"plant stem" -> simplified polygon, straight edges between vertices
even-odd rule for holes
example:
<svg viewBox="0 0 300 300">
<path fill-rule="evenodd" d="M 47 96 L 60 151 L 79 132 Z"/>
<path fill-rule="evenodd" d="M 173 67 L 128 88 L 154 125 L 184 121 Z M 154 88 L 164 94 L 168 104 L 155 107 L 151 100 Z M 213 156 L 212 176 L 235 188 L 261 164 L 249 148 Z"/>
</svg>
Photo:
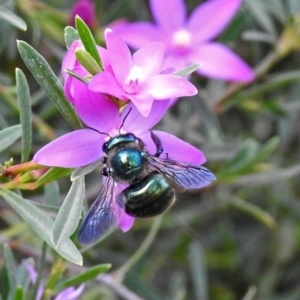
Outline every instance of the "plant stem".
<svg viewBox="0 0 300 300">
<path fill-rule="evenodd" d="M 155 220 L 152 225 L 147 236 L 141 245 L 127 262 L 116 271 L 115 274 L 117 278 L 123 279 L 125 275 L 132 267 L 136 262 L 140 260 L 140 259 L 145 253 L 148 249 L 153 241 L 160 227 L 162 219 L 162 215 L 156 217 Z"/>
</svg>

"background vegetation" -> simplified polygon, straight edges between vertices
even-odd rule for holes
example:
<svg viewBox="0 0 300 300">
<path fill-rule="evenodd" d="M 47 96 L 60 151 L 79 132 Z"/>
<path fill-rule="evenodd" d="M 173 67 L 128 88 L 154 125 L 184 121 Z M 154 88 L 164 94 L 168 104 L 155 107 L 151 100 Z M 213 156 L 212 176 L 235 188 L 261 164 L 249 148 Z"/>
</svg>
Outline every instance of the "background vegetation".
<svg viewBox="0 0 300 300">
<path fill-rule="evenodd" d="M 200 90 L 196 97 L 179 100 L 157 127 L 179 137 L 200 148 L 207 156 L 207 167 L 214 171 L 218 179 L 214 184 L 200 191 L 180 194 L 174 207 L 161 217 L 147 220 L 137 220 L 133 228 L 125 234 L 118 230 L 91 248 L 83 250 L 83 267 L 67 262 L 43 243 L 41 239 L 19 215 L 18 210 L 11 207 L 6 197 L 0 197 L 0 240 L 3 245 L 1 252 L 0 294 L 3 299 L 18 299 L 17 284 L 22 285 L 24 294 L 27 289 L 11 272 L 17 270 L 21 275 L 21 261 L 30 257 L 40 271 L 40 280 L 46 284 L 45 300 L 51 293 L 62 289 L 62 283 L 83 273 L 85 278 L 71 283 L 75 285 L 86 280 L 82 299 L 133 299 L 266 300 L 300 300 L 300 191 L 299 187 L 300 171 L 300 51 L 300 4 L 298 0 L 245 0 L 239 12 L 218 40 L 229 46 L 255 69 L 256 79 L 250 84 L 236 84 L 193 76 L 192 80 Z M 65 1 L 1 0 L 0 43 L 0 162 L 3 166 L 12 158 L 14 165 L 29 161 L 37 150 L 54 138 L 72 130 L 26 67 L 18 52 L 16 39 L 25 41 L 40 53 L 58 76 L 65 51 L 64 32 L 73 2 Z M 146 0 L 125 1 L 95 1 L 99 26 L 92 31 L 98 43 L 102 43 L 103 30 L 109 23 L 121 18 L 132 20 L 151 20 Z M 69 175 L 59 173 L 63 178 L 33 190 L 25 189 L 16 193 L 30 200 L 54 219 L 71 185 Z M 17 95 L 30 98 L 32 113 L 32 135 L 21 139 L 20 114 Z M 101 188 L 100 168 L 86 176 L 86 205 L 94 200 Z M 190 12 L 200 1 L 187 0 Z M 6 187 L 11 178 L 2 177 L 0 183 Z M 3 13 L 2 6 L 14 13 L 11 17 Z M 17 15 L 27 24 L 26 32 L 19 29 L 23 24 Z M 31 152 L 24 152 L 24 140 L 33 142 L 25 147 Z M 100 273 L 110 268 L 106 263 L 113 265 L 107 273 Z M 90 267 L 99 267 L 93 274 Z M 29 87 L 27 96 L 25 77 Z M 76 233 L 71 238 L 76 244 Z"/>
</svg>

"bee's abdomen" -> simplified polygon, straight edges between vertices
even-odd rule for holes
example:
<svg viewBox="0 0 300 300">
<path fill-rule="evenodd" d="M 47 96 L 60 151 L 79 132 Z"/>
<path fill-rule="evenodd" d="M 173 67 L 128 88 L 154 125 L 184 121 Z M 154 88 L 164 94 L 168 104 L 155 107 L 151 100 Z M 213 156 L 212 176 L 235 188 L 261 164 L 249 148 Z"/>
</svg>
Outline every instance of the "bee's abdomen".
<svg viewBox="0 0 300 300">
<path fill-rule="evenodd" d="M 127 213 L 136 217 L 146 218 L 155 216 L 160 214 L 166 211 L 173 203 L 175 199 L 175 195 L 173 189 L 165 178 L 160 174 L 156 172 L 152 172 L 140 181 L 137 183 L 126 188 L 123 192 L 126 200 L 125 207 Z"/>
</svg>

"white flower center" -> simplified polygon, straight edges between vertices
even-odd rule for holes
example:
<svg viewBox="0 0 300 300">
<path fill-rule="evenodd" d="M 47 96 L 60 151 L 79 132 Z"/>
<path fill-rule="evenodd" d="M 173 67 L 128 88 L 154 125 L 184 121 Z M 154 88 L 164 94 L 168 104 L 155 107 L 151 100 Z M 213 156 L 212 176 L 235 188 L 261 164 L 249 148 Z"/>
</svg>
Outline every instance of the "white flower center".
<svg viewBox="0 0 300 300">
<path fill-rule="evenodd" d="M 173 44 L 177 52 L 182 53 L 187 52 L 191 43 L 192 36 L 191 35 L 187 30 L 182 28 L 183 29 L 177 30 L 179 31 L 174 32 L 172 39 Z"/>
<path fill-rule="evenodd" d="M 123 86 L 123 90 L 128 94 L 130 95 L 135 94 L 138 92 L 139 88 L 139 78 L 141 82 L 142 76 L 142 68 L 136 65 L 134 65 L 131 69 L 129 74 Z"/>
</svg>

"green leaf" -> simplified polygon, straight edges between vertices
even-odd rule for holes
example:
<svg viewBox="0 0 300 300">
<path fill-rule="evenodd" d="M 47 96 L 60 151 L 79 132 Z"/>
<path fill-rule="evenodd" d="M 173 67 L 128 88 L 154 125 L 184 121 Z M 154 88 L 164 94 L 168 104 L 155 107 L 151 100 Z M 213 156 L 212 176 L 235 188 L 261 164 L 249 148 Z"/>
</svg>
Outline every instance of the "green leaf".
<svg viewBox="0 0 300 300">
<path fill-rule="evenodd" d="M 185 68 L 175 72 L 175 73 L 172 74 L 177 76 L 181 77 L 186 77 L 188 76 L 195 71 L 200 67 L 202 66 L 199 64 L 191 64 L 193 65 L 188 66 Z"/>
<path fill-rule="evenodd" d="M 36 202 L 32 202 L 35 206 L 48 215 L 51 216 L 55 217 L 57 214 L 59 210 L 59 206 L 52 206 L 43 204 Z"/>
<path fill-rule="evenodd" d="M 274 138 L 270 138 L 257 152 L 254 162 L 259 162 L 269 157 L 276 149 L 277 148 L 280 141 L 280 138 L 278 137 L 272 137 Z"/>
<path fill-rule="evenodd" d="M 23 294 L 25 294 L 28 289 L 29 286 L 31 281 L 30 277 L 28 275 L 28 271 L 25 267 L 23 263 L 21 263 L 18 267 L 16 271 L 16 285 L 22 286 L 23 290 Z"/>
<path fill-rule="evenodd" d="M 90 74 L 95 75 L 101 72 L 102 71 L 100 67 L 95 60 L 90 54 L 90 53 L 85 50 L 86 49 L 79 48 L 75 50 L 75 55 L 80 64 L 87 70 Z"/>
<path fill-rule="evenodd" d="M 39 186 L 44 185 L 53 181 L 57 180 L 57 179 L 66 177 L 72 173 L 73 169 L 54 167 L 52 168 L 51 168 L 41 177 L 40 177 L 36 183 Z"/>
<path fill-rule="evenodd" d="M 95 170 L 95 169 L 101 165 L 102 165 L 102 160 L 100 160 L 86 166 L 80 167 L 74 170 L 71 175 L 71 181 L 72 181 L 82 176 L 84 176 L 90 173 Z"/>
<path fill-rule="evenodd" d="M 79 36 L 83 44 L 85 49 L 94 59 L 103 71 L 103 67 L 102 63 L 97 47 L 95 40 L 89 28 L 81 18 L 77 15 L 75 19 L 76 27 Z"/>
<path fill-rule="evenodd" d="M 85 190 L 85 186 L 84 177 L 81 177 L 73 181 L 72 185 L 64 201 L 61 206 L 57 216 L 54 222 L 52 233 L 52 241 L 56 247 L 60 247 L 75 231 L 78 226 L 81 215 L 82 207 L 84 198 Z"/>
<path fill-rule="evenodd" d="M 23 300 L 24 298 L 23 287 L 21 286 L 17 286 L 14 292 L 13 300 Z"/>
<path fill-rule="evenodd" d="M 49 184 L 45 186 L 44 187 L 44 193 L 46 201 L 46 204 L 50 206 L 57 207 L 60 205 L 59 200 L 60 191 L 59 190 L 59 186 L 57 181 L 54 181 Z"/>
<path fill-rule="evenodd" d="M 233 173 L 237 172 L 246 165 L 253 161 L 258 149 L 258 143 L 251 139 L 247 139 L 241 146 L 235 156 L 224 164 L 222 174 L 225 173 Z"/>
<path fill-rule="evenodd" d="M 57 286 L 55 287 L 55 291 L 58 292 L 62 290 L 72 286 L 76 286 L 80 284 L 88 281 L 91 280 L 100 274 L 107 271 L 111 268 L 111 264 L 102 264 L 90 268 L 84 272 L 78 275 L 68 279 Z"/>
<path fill-rule="evenodd" d="M 189 249 L 189 259 L 193 283 L 195 299 L 208 300 L 208 287 L 207 272 L 207 268 L 205 262 L 204 252 L 202 247 L 200 243 L 198 242 L 194 242 L 190 244 Z"/>
<path fill-rule="evenodd" d="M 87 78 L 83 77 L 68 69 L 67 70 L 66 68 L 65 73 L 75 78 L 85 84 L 88 84 L 89 82 L 89 80 Z M 91 76 L 90 74 L 89 76 Z"/>
<path fill-rule="evenodd" d="M 72 105 L 66 98 L 64 94 L 62 86 L 59 80 L 54 73 L 45 59 L 32 47 L 24 41 L 18 41 L 17 43 L 20 55 L 28 68 L 31 72 L 39 84 L 43 89 L 50 99 L 54 104 L 62 115 L 71 126 L 74 129 L 82 128 L 82 125 Z"/>
<path fill-rule="evenodd" d="M 53 224 L 53 220 L 46 214 L 41 211 L 34 205 L 29 201 L 16 194 L 9 190 L 0 187 L 0 193 L 7 202 L 20 216 L 34 232 L 42 238 L 48 245 L 54 249 L 63 257 L 67 260 L 75 264 L 82 265 L 82 257 L 80 253 L 72 241 L 68 239 L 57 249 L 55 249 L 55 246 L 51 240 Z"/>
<path fill-rule="evenodd" d="M 16 276 L 17 267 L 16 262 L 10 247 L 9 245 L 5 243 L 3 246 L 3 254 L 5 265 L 7 271 L 10 289 L 11 292 L 15 287 L 16 285 L 16 279 L 15 274 Z"/>
<path fill-rule="evenodd" d="M 12 25 L 24 31 L 28 30 L 27 29 L 27 26 L 25 22 L 19 17 L 12 12 L 6 9 L 2 6 L 0 6 L 0 18 L 7 21 L 8 22 Z"/>
<path fill-rule="evenodd" d="M 252 216 L 262 223 L 266 225 L 268 227 L 272 229 L 276 227 L 276 223 L 274 219 L 270 214 L 259 207 L 253 204 L 236 197 L 229 199 L 229 204 L 237 209 L 238 209 Z"/>
<path fill-rule="evenodd" d="M 1 140 L 0 147 L 0 152 L 1 152 L 7 148 L 12 144 L 19 138 L 20 138 L 22 133 L 21 129 L 21 125 L 16 125 L 0 130 L 0 142 Z"/>
<path fill-rule="evenodd" d="M 20 120 L 22 127 L 22 160 L 21 158 L 22 163 L 28 161 L 31 149 L 32 137 L 32 127 L 31 104 L 31 100 L 29 88 L 26 78 L 24 74 L 21 70 L 17 68 L 16 71 L 16 80 L 17 96 L 20 114 Z"/>
<path fill-rule="evenodd" d="M 70 26 L 67 26 L 64 30 L 64 37 L 66 45 L 68 49 L 75 40 L 79 40 L 79 36 L 77 30 L 74 28 Z"/>
</svg>

